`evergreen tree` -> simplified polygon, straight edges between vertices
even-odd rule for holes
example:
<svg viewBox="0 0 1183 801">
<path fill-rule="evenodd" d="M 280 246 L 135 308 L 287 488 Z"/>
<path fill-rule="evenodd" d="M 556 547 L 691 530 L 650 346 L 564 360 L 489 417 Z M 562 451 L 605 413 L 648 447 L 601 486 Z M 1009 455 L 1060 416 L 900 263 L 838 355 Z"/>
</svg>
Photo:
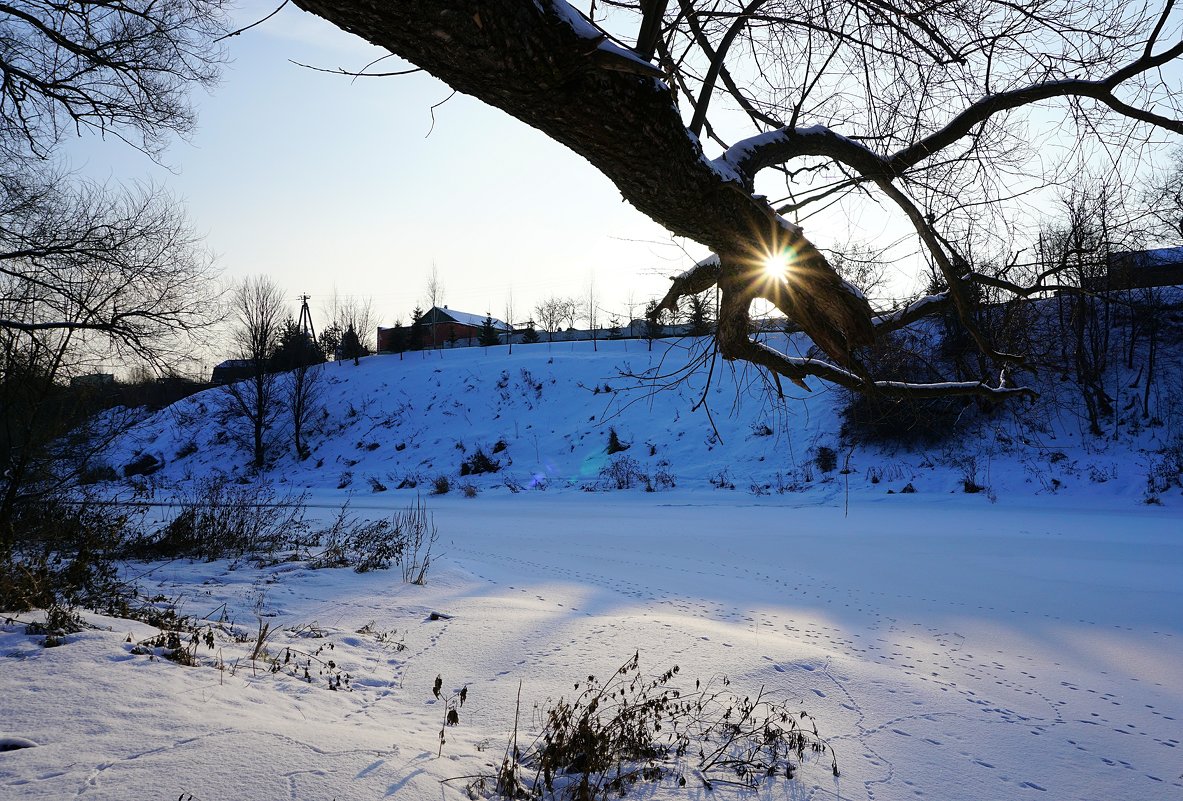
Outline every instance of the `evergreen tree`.
<svg viewBox="0 0 1183 801">
<path fill-rule="evenodd" d="M 352 325 L 350 325 L 341 337 L 341 354 L 343 359 L 353 359 L 355 366 L 359 364 L 359 358 L 367 353 Z"/>
<path fill-rule="evenodd" d="M 409 334 L 408 350 L 418 350 L 422 349 L 427 332 L 424 317 L 424 313 L 420 306 L 416 306 L 412 313 Z"/>
<path fill-rule="evenodd" d="M 689 335 L 694 336 L 706 336 L 714 331 L 713 311 L 710 301 L 705 294 L 688 295 L 689 313 Z"/>
<path fill-rule="evenodd" d="M 535 328 L 533 321 L 529 321 L 522 333 L 522 344 L 534 344 L 540 341 L 540 336 Z"/>
<path fill-rule="evenodd" d="M 341 345 L 343 332 L 339 323 L 334 322 L 322 330 L 319 339 L 320 348 L 325 357 L 340 358 L 339 353 Z"/>
<path fill-rule="evenodd" d="M 496 328 L 493 323 L 491 316 L 487 314 L 485 321 L 482 324 L 479 340 L 479 344 L 483 347 L 500 344 L 500 336 Z"/>
<path fill-rule="evenodd" d="M 326 357 L 321 344 L 305 333 L 294 319 L 289 316 L 282 325 L 277 346 L 271 360 L 273 369 L 281 371 L 291 370 L 300 367 L 318 364 L 325 362 Z"/>
<path fill-rule="evenodd" d="M 408 350 L 410 339 L 410 333 L 407 327 L 402 324 L 401 320 L 396 319 L 394 326 L 389 332 L 388 339 L 388 347 L 390 352 L 399 354 L 401 359 L 404 352 Z"/>
</svg>

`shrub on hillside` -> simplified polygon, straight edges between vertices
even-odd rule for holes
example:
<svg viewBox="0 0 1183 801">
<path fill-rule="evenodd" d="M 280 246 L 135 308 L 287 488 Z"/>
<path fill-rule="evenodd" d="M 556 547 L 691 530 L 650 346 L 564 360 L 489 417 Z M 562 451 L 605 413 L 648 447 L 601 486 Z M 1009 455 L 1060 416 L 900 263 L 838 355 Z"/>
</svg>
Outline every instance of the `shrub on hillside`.
<svg viewBox="0 0 1183 801">
<path fill-rule="evenodd" d="M 834 471 L 837 467 L 837 452 L 831 447 L 825 445 L 816 447 L 814 457 L 814 463 L 822 473 L 829 473 Z"/>
<path fill-rule="evenodd" d="M 81 469 L 78 474 L 78 483 L 85 486 L 98 483 L 118 480 L 118 474 L 114 468 L 108 463 L 102 461 L 88 464 Z"/>
<path fill-rule="evenodd" d="M 461 462 L 459 472 L 461 476 L 485 474 L 498 472 L 501 467 L 500 462 L 494 460 L 487 455 L 482 448 L 478 447 L 473 453 Z"/>
<path fill-rule="evenodd" d="M 150 475 L 164 466 L 164 462 L 153 455 L 148 453 L 141 453 L 123 468 L 123 473 L 125 477 L 144 476 Z"/>
<path fill-rule="evenodd" d="M 621 490 L 630 488 L 649 481 L 648 477 L 641 468 L 640 464 L 630 456 L 617 456 L 600 470 L 600 474 L 608 488 Z"/>
<path fill-rule="evenodd" d="M 903 398 L 848 390 L 846 403 L 841 412 L 843 420 L 841 431 L 843 438 L 855 441 L 907 445 L 932 444 L 946 440 L 957 432 L 973 402 L 963 397 L 933 398 Z M 938 355 L 931 344 L 917 332 L 905 330 L 894 332 L 861 353 L 870 373 L 887 380 L 913 382 L 940 381 L 941 373 L 934 365 Z"/>
</svg>

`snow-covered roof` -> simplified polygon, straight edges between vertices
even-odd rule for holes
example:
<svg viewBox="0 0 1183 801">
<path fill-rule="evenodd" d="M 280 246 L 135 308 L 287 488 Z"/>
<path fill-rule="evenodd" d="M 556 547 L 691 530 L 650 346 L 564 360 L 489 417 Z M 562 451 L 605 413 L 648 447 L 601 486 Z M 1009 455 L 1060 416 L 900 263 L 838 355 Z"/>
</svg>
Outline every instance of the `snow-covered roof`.
<svg viewBox="0 0 1183 801">
<path fill-rule="evenodd" d="M 447 307 L 432 307 L 424 317 L 431 317 L 434 310 L 440 317 L 449 318 L 457 323 L 479 328 L 489 319 L 489 315 L 480 315 L 448 309 Z M 511 326 L 496 318 L 491 318 L 493 327 L 500 331 L 511 331 Z"/>
</svg>

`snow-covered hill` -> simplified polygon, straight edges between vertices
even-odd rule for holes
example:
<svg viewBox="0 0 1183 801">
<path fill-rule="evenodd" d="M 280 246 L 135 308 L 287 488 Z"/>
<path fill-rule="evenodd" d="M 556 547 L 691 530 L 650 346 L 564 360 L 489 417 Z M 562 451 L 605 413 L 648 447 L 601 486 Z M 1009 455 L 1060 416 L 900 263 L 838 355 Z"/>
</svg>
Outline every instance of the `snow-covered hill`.
<svg viewBox="0 0 1183 801">
<path fill-rule="evenodd" d="M 987 416 L 971 405 L 956 421 L 954 435 L 934 446 L 865 444 L 840 436 L 846 392 L 815 382 L 813 393 L 786 384 L 782 399 L 761 371 L 712 358 L 706 340 L 674 341 L 629 340 L 522 345 L 382 355 L 317 367 L 323 409 L 309 438 L 313 455 L 304 461 L 295 458 L 289 417 L 281 414 L 270 430 L 270 461 L 262 476 L 303 488 L 361 494 L 411 488 L 430 493 L 443 476 L 455 492 L 465 484 L 481 492 L 616 489 L 627 483 L 637 491 L 719 490 L 766 495 L 794 493 L 813 503 L 853 494 L 964 492 L 966 486 L 983 487 L 982 498 L 1081 493 L 1121 497 L 1137 504 L 1152 496 L 1169 503 L 1180 495 L 1170 484 L 1170 448 L 1183 442 L 1183 421 L 1169 414 L 1151 425 L 1120 426 L 1115 436 L 1092 437 L 1079 417 L 1048 401 L 1014 402 Z M 215 389 L 190 397 L 146 419 L 107 454 L 117 472 L 147 453 L 164 465 L 152 478 L 165 486 L 214 471 L 253 476 L 243 422 L 226 411 L 225 390 Z M 498 465 L 497 472 L 470 474 L 478 450 Z M 1069 390 L 1049 384 L 1059 400 L 1072 400 Z M 608 453 L 611 431 L 626 450 Z"/>
</svg>

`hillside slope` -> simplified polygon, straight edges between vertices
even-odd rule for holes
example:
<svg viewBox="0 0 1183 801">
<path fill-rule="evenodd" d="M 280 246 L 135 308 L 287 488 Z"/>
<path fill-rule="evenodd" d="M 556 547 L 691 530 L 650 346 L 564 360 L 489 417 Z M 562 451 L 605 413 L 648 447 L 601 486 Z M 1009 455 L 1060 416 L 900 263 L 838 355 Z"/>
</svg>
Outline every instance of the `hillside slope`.
<svg viewBox="0 0 1183 801">
<path fill-rule="evenodd" d="M 1142 502 L 1149 498 L 1176 503 L 1183 425 L 1179 397 L 1158 398 L 1161 418 L 1142 424 L 1134 413 L 1114 436 L 1092 437 L 1071 407 L 1071 392 L 1049 376 L 1041 401 L 1015 403 L 987 415 L 970 404 L 955 420 L 956 433 L 940 444 L 907 446 L 853 442 L 840 436 L 846 392 L 817 384 L 812 394 L 786 384 L 782 399 L 760 371 L 710 358 L 707 340 L 655 341 L 651 352 L 643 340 L 560 343 L 461 349 L 366 357 L 356 366 L 345 361 L 317 368 L 323 409 L 311 437 L 312 457 L 295 459 L 288 416 L 282 414 L 270 430 L 270 462 L 262 475 L 303 489 L 368 493 L 412 488 L 428 493 L 445 476 L 453 491 L 465 483 L 479 491 L 651 489 L 661 491 L 726 490 L 755 494 L 800 493 L 804 502 L 822 502 L 848 493 L 959 492 L 980 487 L 987 498 L 1081 492 Z M 197 394 L 143 420 L 106 455 L 117 472 L 146 453 L 163 464 L 152 476 L 153 483 L 166 486 L 212 472 L 251 477 L 244 423 L 228 412 L 223 389 Z M 468 474 L 478 449 L 498 466 L 497 472 Z M 1161 358 L 1171 372 L 1161 385 L 1183 387 L 1178 365 Z M 608 453 L 612 430 L 625 450 Z"/>
</svg>

